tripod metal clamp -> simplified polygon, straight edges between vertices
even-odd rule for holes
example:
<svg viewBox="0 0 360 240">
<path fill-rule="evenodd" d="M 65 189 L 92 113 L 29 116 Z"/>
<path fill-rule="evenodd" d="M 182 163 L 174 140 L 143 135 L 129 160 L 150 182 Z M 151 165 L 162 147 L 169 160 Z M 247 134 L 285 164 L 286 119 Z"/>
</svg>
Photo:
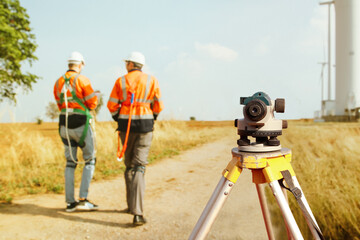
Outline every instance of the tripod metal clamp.
<svg viewBox="0 0 360 240">
<path fill-rule="evenodd" d="M 290 190 L 294 196 L 297 200 L 301 199 L 302 195 L 302 193 L 300 189 L 296 187 L 291 189 Z"/>
<path fill-rule="evenodd" d="M 285 181 L 288 185 L 290 187 L 285 187 L 283 181 L 280 183 L 282 187 L 288 190 L 293 194 L 296 199 L 296 200 L 300 200 L 302 196 L 302 192 L 299 188 L 295 186 L 291 178 L 292 177 L 289 171 L 287 170 L 285 171 L 281 171 L 281 173 L 283 176 Z"/>
</svg>

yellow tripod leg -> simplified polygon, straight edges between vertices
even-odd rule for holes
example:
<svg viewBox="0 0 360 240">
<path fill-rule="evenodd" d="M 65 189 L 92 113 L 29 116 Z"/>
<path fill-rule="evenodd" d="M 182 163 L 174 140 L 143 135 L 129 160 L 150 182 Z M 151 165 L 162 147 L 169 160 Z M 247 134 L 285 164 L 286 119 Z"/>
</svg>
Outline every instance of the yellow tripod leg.
<svg viewBox="0 0 360 240">
<path fill-rule="evenodd" d="M 295 177 L 295 173 L 290 163 L 291 161 L 291 154 L 287 154 L 285 155 L 281 155 L 276 157 L 268 158 L 267 165 L 263 170 L 262 170 L 265 177 L 267 183 L 269 183 L 273 181 L 282 179 L 283 177 L 281 171 L 289 170 L 290 174 Z"/>
<path fill-rule="evenodd" d="M 233 156 L 233 159 L 229 162 L 227 166 L 223 172 L 223 176 L 222 176 L 211 197 L 201 215 L 190 236 L 188 240 L 195 240 L 204 239 L 207 235 L 219 212 L 233 187 L 236 182 L 242 171 L 242 168 L 239 167 L 239 159 Z"/>
<path fill-rule="evenodd" d="M 227 166 L 223 171 L 223 176 L 228 180 L 235 184 L 240 175 L 242 171 L 242 169 L 239 165 L 239 160 L 237 157 L 233 157 L 231 161 L 229 162 Z"/>
<path fill-rule="evenodd" d="M 285 154 L 287 155 L 282 155 L 274 157 L 268 158 L 267 165 L 266 167 L 262 169 L 262 172 L 266 182 L 269 183 L 271 189 L 274 195 L 279 206 L 285 221 L 285 223 L 290 231 L 292 236 L 297 240 L 303 239 L 302 235 L 298 226 L 294 218 L 285 196 L 279 184 L 278 180 L 283 179 L 282 171 L 288 170 L 292 176 L 295 176 L 295 173 L 290 163 L 291 161 L 291 154 Z"/>
</svg>

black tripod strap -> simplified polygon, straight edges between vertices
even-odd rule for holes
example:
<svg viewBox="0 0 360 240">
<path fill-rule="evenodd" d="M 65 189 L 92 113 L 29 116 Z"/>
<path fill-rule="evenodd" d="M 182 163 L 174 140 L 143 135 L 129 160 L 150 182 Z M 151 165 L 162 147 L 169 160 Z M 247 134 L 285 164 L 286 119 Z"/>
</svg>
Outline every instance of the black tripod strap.
<svg viewBox="0 0 360 240">
<path fill-rule="evenodd" d="M 295 197 L 305 217 L 311 224 L 314 227 L 318 234 L 321 240 L 325 240 L 325 239 L 320 229 L 314 221 L 310 214 L 309 213 L 302 200 L 301 201 L 302 194 L 301 190 L 295 186 L 290 173 L 289 170 L 284 170 L 286 171 L 281 171 L 281 173 L 283 177 L 289 188 L 288 188 L 284 186 L 282 181 L 280 181 L 281 186 L 286 189 L 290 191 Z"/>
</svg>

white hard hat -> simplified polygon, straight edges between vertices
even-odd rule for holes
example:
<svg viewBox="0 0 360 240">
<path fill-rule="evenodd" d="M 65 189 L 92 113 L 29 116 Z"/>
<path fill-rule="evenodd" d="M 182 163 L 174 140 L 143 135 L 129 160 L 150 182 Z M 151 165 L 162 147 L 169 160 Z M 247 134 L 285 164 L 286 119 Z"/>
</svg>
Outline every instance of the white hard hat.
<svg viewBox="0 0 360 240">
<path fill-rule="evenodd" d="M 139 52 L 131 52 L 127 58 L 126 57 L 125 61 L 129 61 L 137 63 L 144 65 L 145 63 L 145 58 L 143 54 Z"/>
<path fill-rule="evenodd" d="M 83 63 L 85 66 L 85 61 L 81 53 L 74 51 L 76 52 L 72 52 L 68 59 L 68 63 L 71 64 L 78 64 Z"/>
</svg>

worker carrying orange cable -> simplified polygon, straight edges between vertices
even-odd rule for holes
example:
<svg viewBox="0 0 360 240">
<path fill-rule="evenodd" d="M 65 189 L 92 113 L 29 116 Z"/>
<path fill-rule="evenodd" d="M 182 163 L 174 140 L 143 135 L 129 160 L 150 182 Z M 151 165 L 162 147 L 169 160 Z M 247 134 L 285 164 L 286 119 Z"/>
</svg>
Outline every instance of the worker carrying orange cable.
<svg viewBox="0 0 360 240">
<path fill-rule="evenodd" d="M 125 63 L 128 74 L 117 79 L 112 90 L 107 106 L 113 118 L 118 124 L 119 137 L 121 140 L 123 148 L 121 150 L 119 144 L 117 157 L 121 159 L 125 153 L 125 164 L 126 168 L 125 173 L 126 195 L 129 214 L 130 213 L 134 215 L 133 222 L 134 225 L 141 225 L 146 223 L 143 213 L 143 203 L 145 188 L 145 180 L 144 176 L 146 167 L 148 163 L 148 155 L 153 135 L 154 126 L 154 122 L 159 114 L 163 109 L 163 105 L 158 81 L 155 77 L 142 72 L 142 68 L 145 63 L 145 58 L 143 54 L 139 52 L 133 52 L 125 59 Z"/>
</svg>

